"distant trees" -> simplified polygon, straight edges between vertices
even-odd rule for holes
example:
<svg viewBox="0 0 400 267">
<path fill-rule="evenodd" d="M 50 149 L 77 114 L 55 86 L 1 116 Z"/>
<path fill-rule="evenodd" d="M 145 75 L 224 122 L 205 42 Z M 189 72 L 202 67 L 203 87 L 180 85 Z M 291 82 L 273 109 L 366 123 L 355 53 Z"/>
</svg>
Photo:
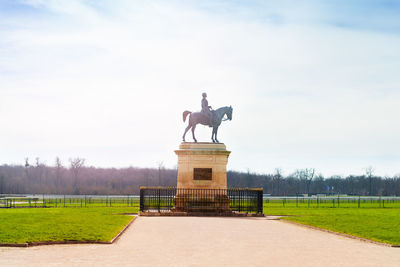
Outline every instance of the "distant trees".
<svg viewBox="0 0 400 267">
<path fill-rule="evenodd" d="M 0 174 L 0 194 L 4 194 L 5 192 L 5 183 L 4 181 L 5 179 L 3 174 Z"/>
<path fill-rule="evenodd" d="M 315 169 L 311 168 L 297 170 L 293 173 L 283 177 L 281 169 L 276 169 L 274 174 L 258 174 L 247 172 L 240 172 L 228 171 L 228 186 L 233 187 L 250 187 L 250 183 L 254 187 L 262 187 L 265 194 L 293 196 L 300 194 L 325 194 L 332 195 L 336 194 L 359 195 L 369 195 L 372 191 L 372 195 L 393 196 L 400 196 L 400 176 L 388 177 L 381 177 L 375 176 L 371 173 L 367 173 L 359 176 L 350 175 L 346 177 L 338 176 L 325 177 L 321 174 L 316 175 Z"/>
<path fill-rule="evenodd" d="M 47 166 L 39 158 L 35 159 L 34 164 L 30 163 L 27 157 L 23 165 L 0 165 L 0 194 L 27 194 L 29 193 L 42 194 L 139 194 L 139 186 L 157 186 L 161 184 L 167 186 L 176 186 L 177 169 L 166 169 L 161 161 L 157 169 L 147 168 L 136 168 L 132 167 L 116 169 L 117 168 L 97 168 L 90 166 L 85 166 L 85 159 L 77 157 L 69 159 L 69 166 L 64 166 L 60 159 L 57 157 L 54 162 L 53 166 Z"/>
<path fill-rule="evenodd" d="M 296 170 L 296 173 L 295 171 L 294 175 L 300 182 L 303 186 L 303 190 L 300 191 L 305 192 L 308 194 L 310 193 L 310 186 L 315 174 L 315 169 L 311 168 L 313 169 L 304 169 Z"/>
<path fill-rule="evenodd" d="M 69 166 L 64 166 L 59 158 L 55 159 L 53 166 L 48 166 L 37 157 L 34 164 L 30 164 L 27 158 L 24 165 L 0 165 L 0 194 L 10 194 L 14 193 L 25 194 L 30 193 L 43 194 L 138 194 L 140 186 L 176 186 L 177 169 L 168 169 L 164 167 L 163 163 L 159 162 L 157 168 L 137 168 L 133 167 L 123 168 L 97 168 L 90 166 L 85 166 L 85 159 L 77 157 L 69 160 Z M 281 169 L 276 169 L 273 174 L 260 174 L 254 173 L 249 170 L 245 172 L 227 171 L 228 187 L 262 187 L 265 194 L 293 196 L 300 194 L 331 194 L 400 196 L 400 176 L 386 177 L 375 176 L 372 168 L 367 168 L 364 175 L 350 175 L 346 177 L 338 176 L 324 177 L 320 174 L 316 175 L 315 169 L 309 168 L 298 170 L 291 174 L 284 176 Z"/>
</svg>

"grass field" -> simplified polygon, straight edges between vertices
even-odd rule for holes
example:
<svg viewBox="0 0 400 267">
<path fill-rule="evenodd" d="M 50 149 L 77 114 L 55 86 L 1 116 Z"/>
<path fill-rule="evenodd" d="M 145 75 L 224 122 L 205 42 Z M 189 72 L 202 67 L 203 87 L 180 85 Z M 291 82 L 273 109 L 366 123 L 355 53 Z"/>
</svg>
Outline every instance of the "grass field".
<svg viewBox="0 0 400 267">
<path fill-rule="evenodd" d="M 137 213 L 139 208 L 138 199 L 133 198 L 105 199 L 93 199 L 80 197 L 76 198 L 42 200 L 28 202 L 23 199 L 14 199 L 14 206 L 35 207 L 45 206 L 53 208 L 32 208 L 0 209 L 0 243 L 18 243 L 56 241 L 110 241 L 133 217 L 117 214 L 122 213 Z M 264 200 L 264 214 L 271 215 L 292 215 L 283 219 L 334 231 L 395 245 L 400 245 L 400 201 L 380 198 L 370 199 L 360 197 L 348 199 L 309 198 L 272 198 Z"/>
<path fill-rule="evenodd" d="M 45 208 L 11 209 L 0 209 L 0 243 L 23 243 L 53 241 L 109 241 L 121 231 L 130 220 L 132 220 L 132 216 L 122 215 L 118 213 L 132 213 L 137 212 L 137 208 L 128 208 L 130 207 L 118 208 L 109 207 L 107 208 Z"/>
<path fill-rule="evenodd" d="M 365 203 L 364 208 L 352 208 L 346 207 L 334 208 L 326 206 L 318 208 L 314 207 L 298 207 L 291 205 L 283 207 L 283 205 L 264 205 L 264 214 L 269 215 L 292 215 L 289 217 L 284 217 L 283 220 L 291 221 L 334 231 L 385 243 L 393 245 L 400 245 L 400 208 L 380 208 L 372 207 L 377 204 L 374 203 L 369 206 Z"/>
</svg>

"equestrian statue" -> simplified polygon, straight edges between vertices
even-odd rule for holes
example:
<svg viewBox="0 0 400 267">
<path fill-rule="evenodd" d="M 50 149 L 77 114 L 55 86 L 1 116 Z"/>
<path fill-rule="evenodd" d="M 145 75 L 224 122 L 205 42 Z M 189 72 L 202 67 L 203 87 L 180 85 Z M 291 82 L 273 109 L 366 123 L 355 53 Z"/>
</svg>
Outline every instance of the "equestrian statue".
<svg viewBox="0 0 400 267">
<path fill-rule="evenodd" d="M 192 135 L 195 142 L 197 142 L 194 132 L 197 124 L 205 125 L 213 128 L 212 131 L 212 135 L 211 140 L 212 138 L 213 143 L 219 143 L 217 138 L 218 128 L 222 121 L 228 120 L 232 120 L 232 112 L 233 110 L 231 106 L 227 107 L 222 107 L 216 110 L 212 110 L 212 107 L 208 105 L 207 96 L 208 94 L 204 93 L 202 94 L 203 98 L 201 104 L 202 107 L 201 112 L 197 112 L 183 111 L 183 120 L 185 123 L 187 115 L 189 115 L 189 123 L 184 132 L 183 136 L 183 140 L 185 143 L 185 136 L 187 132 L 191 127 L 192 131 Z M 225 120 L 224 117 L 226 114 L 227 118 Z"/>
</svg>

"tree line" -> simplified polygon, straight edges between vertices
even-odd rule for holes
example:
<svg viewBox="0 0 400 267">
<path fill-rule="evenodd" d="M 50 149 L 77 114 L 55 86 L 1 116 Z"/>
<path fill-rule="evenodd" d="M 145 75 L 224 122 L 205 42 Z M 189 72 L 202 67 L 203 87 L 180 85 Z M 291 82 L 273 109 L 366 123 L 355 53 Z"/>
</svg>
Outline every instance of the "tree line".
<svg viewBox="0 0 400 267">
<path fill-rule="evenodd" d="M 400 176 L 398 175 L 391 177 L 382 177 L 373 174 L 373 169 L 369 166 L 363 175 L 349 175 L 345 177 L 336 175 L 335 176 L 325 177 L 320 174 L 316 175 L 314 169 L 301 169 L 284 177 L 279 169 L 273 174 L 257 174 L 249 172 L 245 173 L 228 171 L 228 183 L 230 187 L 262 187 L 265 194 L 269 194 L 273 196 L 285 196 L 308 195 L 324 194 L 329 195 L 335 195 L 340 194 L 344 195 L 373 196 L 400 196 Z"/>
<path fill-rule="evenodd" d="M 45 165 L 38 157 L 33 165 L 26 159 L 25 165 L 9 165 L 5 164 L 0 166 L 0 194 L 82 194 L 107 195 L 111 194 L 138 195 L 140 186 L 176 186 L 177 178 L 177 170 L 165 168 L 161 162 L 157 168 L 138 168 L 134 167 L 120 168 L 99 168 L 85 165 L 85 158 L 74 158 L 69 160 L 68 164 L 63 165 L 59 158 L 55 159 L 55 164 L 51 166 Z M 278 169 L 272 174 L 262 174 L 250 172 L 227 171 L 228 187 L 255 188 L 263 188 L 265 194 L 276 196 L 293 196 L 301 194 L 329 194 L 365 195 L 384 196 L 400 196 L 400 176 L 382 177 L 374 175 L 373 168 L 368 167 L 363 175 L 335 176 L 325 177 L 320 174 L 316 174 L 314 169 L 300 169 L 286 176 L 282 175 L 282 171 Z"/>
</svg>

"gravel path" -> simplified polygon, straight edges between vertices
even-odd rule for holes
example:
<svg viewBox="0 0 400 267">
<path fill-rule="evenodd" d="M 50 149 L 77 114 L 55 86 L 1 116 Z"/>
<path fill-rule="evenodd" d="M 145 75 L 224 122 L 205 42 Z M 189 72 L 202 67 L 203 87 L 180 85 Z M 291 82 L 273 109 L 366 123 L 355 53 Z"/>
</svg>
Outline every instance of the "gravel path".
<svg viewBox="0 0 400 267">
<path fill-rule="evenodd" d="M 400 266 L 400 248 L 391 248 L 302 227 L 274 220 L 268 220 L 264 218 L 228 218 L 206 217 L 139 217 L 127 230 L 116 243 L 109 245 L 88 244 L 84 245 L 58 245 L 23 248 L 0 248 L 0 266 L 99 266 L 103 265 L 128 266 L 268 266 Z"/>
</svg>

